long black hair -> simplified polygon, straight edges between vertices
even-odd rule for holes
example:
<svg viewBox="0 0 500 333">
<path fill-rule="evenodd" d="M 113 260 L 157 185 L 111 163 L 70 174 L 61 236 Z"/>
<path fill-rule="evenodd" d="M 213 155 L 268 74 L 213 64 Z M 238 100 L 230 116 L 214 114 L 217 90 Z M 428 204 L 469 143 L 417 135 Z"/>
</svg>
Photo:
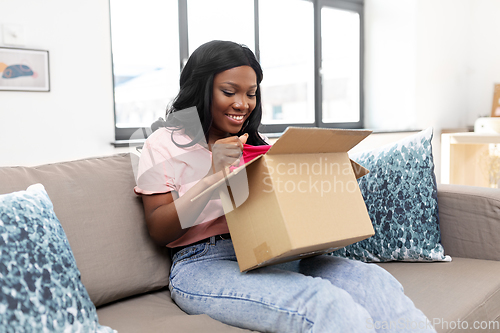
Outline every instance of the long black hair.
<svg viewBox="0 0 500 333">
<path fill-rule="evenodd" d="M 180 75 L 180 91 L 166 113 L 166 120 L 167 126 L 177 129 L 183 129 L 192 138 L 191 142 L 185 145 L 176 144 L 181 147 L 189 147 L 199 142 L 204 136 L 207 143 L 210 129 L 213 121 L 211 111 L 214 75 L 229 69 L 241 66 L 250 66 L 255 72 L 257 78 L 256 105 L 241 129 L 239 133 L 230 133 L 239 136 L 248 132 L 247 143 L 253 145 L 262 145 L 266 144 L 258 132 L 262 116 L 262 111 L 260 85 L 263 77 L 262 69 L 255 56 L 248 47 L 229 41 L 214 40 L 203 44 L 194 51 L 188 60 Z M 204 133 L 199 132 L 199 124 L 192 126 L 183 120 L 182 110 L 189 108 L 195 106 Z M 151 128 L 158 127 L 158 122 L 154 122 Z"/>
</svg>

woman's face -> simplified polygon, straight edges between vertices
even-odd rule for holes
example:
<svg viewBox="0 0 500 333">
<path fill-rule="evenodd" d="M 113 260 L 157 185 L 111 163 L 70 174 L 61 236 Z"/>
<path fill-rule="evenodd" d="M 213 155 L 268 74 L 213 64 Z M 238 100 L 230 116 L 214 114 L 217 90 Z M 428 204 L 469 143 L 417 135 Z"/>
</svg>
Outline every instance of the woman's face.
<svg viewBox="0 0 500 333">
<path fill-rule="evenodd" d="M 249 116 L 256 106 L 256 101 L 257 79 L 255 71 L 249 66 L 239 66 L 214 75 L 213 92 L 211 110 L 213 122 L 210 134 L 216 139 L 225 137 L 229 134 L 233 134 L 238 133 Z"/>
</svg>

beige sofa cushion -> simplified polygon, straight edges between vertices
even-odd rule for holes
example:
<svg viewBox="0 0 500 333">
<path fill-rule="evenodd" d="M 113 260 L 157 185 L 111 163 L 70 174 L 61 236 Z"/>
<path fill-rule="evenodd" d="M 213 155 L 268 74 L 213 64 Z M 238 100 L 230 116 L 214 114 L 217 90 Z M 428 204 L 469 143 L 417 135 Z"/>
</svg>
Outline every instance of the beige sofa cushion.
<svg viewBox="0 0 500 333">
<path fill-rule="evenodd" d="M 489 328 L 480 332 L 500 332 L 500 261 L 483 260 L 453 257 L 453 262 L 414 263 L 393 262 L 378 264 L 392 274 L 403 285 L 406 295 L 412 299 L 415 305 L 425 313 L 430 321 L 439 324 L 435 326 L 437 332 L 457 332 L 468 331 L 452 329 L 458 325 L 466 325 L 471 332 L 475 321 L 484 326 L 488 324 Z M 465 323 L 459 324 L 458 319 Z"/>
<path fill-rule="evenodd" d="M 172 301 L 169 290 L 165 290 L 124 300 L 99 308 L 97 312 L 100 324 L 112 327 L 120 333 L 133 333 L 142 332 L 153 333 L 158 332 L 207 333 L 212 332 L 216 333 L 245 332 L 250 332 L 249 330 L 245 330 L 224 324 L 211 318 L 207 315 L 187 315 Z"/>
<path fill-rule="evenodd" d="M 452 262 L 419 263 L 407 262 L 391 262 L 378 264 L 394 275 L 402 284 L 407 295 L 414 301 L 415 305 L 427 315 L 431 324 L 435 323 L 437 332 L 442 333 L 477 331 L 472 329 L 457 330 L 454 325 L 465 325 L 473 329 L 474 322 L 490 327 L 480 332 L 498 332 L 500 322 L 500 262 L 496 261 L 461 258 L 456 257 Z M 174 304 L 170 297 L 170 293 L 166 290 L 147 295 L 136 297 L 121 301 L 99 308 L 98 313 L 100 323 L 115 328 L 121 333 L 145 331 L 143 332 L 234 332 L 243 331 L 215 321 L 205 316 L 188 316 Z"/>
<path fill-rule="evenodd" d="M 109 157 L 97 158 L 32 167 L 0 167 L 0 194 L 26 189 L 30 184 L 43 183 L 54 205 L 54 210 L 64 229 L 72 249 L 85 286 L 93 302 L 97 306 L 125 297 L 162 288 L 168 284 L 170 261 L 167 249 L 156 246 L 149 237 L 143 215 L 141 199 L 133 193 L 135 183 L 129 153 Z"/>
</svg>

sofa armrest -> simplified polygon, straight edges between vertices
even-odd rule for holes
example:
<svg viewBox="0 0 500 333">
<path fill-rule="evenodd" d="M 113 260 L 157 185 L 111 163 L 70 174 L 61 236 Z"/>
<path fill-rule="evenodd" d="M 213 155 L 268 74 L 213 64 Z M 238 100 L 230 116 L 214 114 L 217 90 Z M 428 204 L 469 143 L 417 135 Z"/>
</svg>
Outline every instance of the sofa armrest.
<svg viewBox="0 0 500 333">
<path fill-rule="evenodd" d="M 438 202 L 441 237 L 441 241 L 446 253 L 451 256 L 481 259 L 500 260 L 500 190 L 488 188 L 458 185 L 438 184 Z"/>
</svg>

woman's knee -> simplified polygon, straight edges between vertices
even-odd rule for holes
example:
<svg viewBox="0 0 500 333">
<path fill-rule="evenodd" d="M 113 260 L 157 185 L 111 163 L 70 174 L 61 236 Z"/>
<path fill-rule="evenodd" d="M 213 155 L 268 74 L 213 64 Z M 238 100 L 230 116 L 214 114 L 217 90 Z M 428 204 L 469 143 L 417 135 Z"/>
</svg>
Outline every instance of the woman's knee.
<svg viewBox="0 0 500 333">
<path fill-rule="evenodd" d="M 365 323 L 371 319 L 369 312 L 361 305 L 346 291 L 332 284 L 327 280 L 319 278 L 313 278 L 314 284 L 309 287 L 307 292 L 301 297 L 306 300 L 305 306 L 307 313 L 307 317 L 313 324 L 313 328 L 312 332 L 324 332 L 328 331 L 337 332 L 362 332 L 366 330 Z"/>
<path fill-rule="evenodd" d="M 363 289 L 376 288 L 376 289 L 387 288 L 403 291 L 403 287 L 389 272 L 377 265 L 372 263 L 366 263 L 350 259 L 336 257 L 323 255 L 303 260 L 300 264 L 300 270 L 303 274 L 315 277 L 320 277 L 328 280 L 333 284 L 342 288 L 357 287 L 363 286 Z"/>
</svg>

